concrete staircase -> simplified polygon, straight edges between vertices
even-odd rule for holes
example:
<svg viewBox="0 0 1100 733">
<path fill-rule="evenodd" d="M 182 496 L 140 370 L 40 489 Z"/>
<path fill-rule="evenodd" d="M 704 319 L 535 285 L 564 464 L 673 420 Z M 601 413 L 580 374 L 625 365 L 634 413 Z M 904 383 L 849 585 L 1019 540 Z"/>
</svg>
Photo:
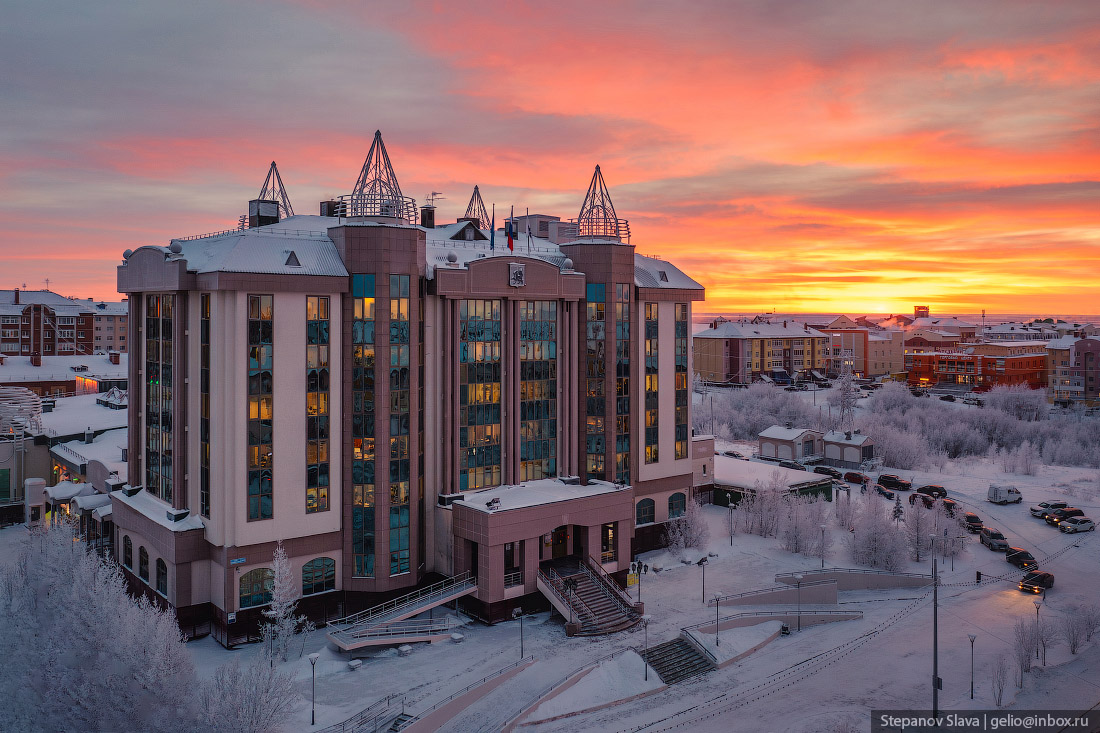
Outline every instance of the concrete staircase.
<svg viewBox="0 0 1100 733">
<path fill-rule="evenodd" d="M 650 648 L 643 656 L 665 684 L 673 684 L 683 680 L 709 671 L 715 668 L 714 664 L 694 646 L 681 637 Z"/>
<path fill-rule="evenodd" d="M 561 561 L 539 570 L 538 587 L 564 617 L 580 624 L 576 635 L 589 636 L 608 634 L 631 628 L 640 621 L 641 615 L 632 602 L 610 577 L 587 562 Z M 576 586 L 570 591 L 568 581 L 575 581 Z"/>
</svg>

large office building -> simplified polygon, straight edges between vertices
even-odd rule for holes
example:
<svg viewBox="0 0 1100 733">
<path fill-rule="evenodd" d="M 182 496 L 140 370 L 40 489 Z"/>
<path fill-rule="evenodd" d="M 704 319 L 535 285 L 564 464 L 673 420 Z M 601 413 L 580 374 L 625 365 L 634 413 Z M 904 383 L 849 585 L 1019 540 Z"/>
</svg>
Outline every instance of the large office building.
<svg viewBox="0 0 1100 733">
<path fill-rule="evenodd" d="M 340 604 L 345 613 L 444 576 L 476 577 L 476 591 L 463 600 L 469 612 L 490 622 L 509 616 L 516 603 L 538 604 L 543 563 L 570 557 L 622 578 L 634 552 L 657 545 L 661 529 L 712 476 L 713 441 L 692 438 L 689 386 L 691 305 L 705 296 L 702 287 L 670 263 L 635 254 L 626 220 L 618 219 L 598 166 L 576 220 L 542 216 L 532 236 L 491 230 L 477 191 L 464 219 L 437 227 L 431 204 L 420 208 L 402 194 L 379 133 L 352 194 L 320 204 L 322 216 L 294 215 L 275 169 L 238 229 L 127 251 L 118 270 L 118 289 L 129 297 L 130 390 L 129 486 L 112 494 L 116 554 L 133 586 L 175 609 L 185 629 L 210 621 L 218 631 L 254 620 L 270 598 L 272 554 L 280 540 L 302 580 L 303 606 Z"/>
</svg>

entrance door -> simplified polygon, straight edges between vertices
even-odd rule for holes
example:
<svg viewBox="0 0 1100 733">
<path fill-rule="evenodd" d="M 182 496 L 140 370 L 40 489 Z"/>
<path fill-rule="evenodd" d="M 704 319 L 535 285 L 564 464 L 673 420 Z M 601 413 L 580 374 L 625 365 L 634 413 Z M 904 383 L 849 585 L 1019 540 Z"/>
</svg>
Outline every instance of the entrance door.
<svg viewBox="0 0 1100 733">
<path fill-rule="evenodd" d="M 551 559 L 557 559 L 569 555 L 568 542 L 568 526 L 564 525 L 555 529 L 552 535 L 551 552 Z"/>
</svg>

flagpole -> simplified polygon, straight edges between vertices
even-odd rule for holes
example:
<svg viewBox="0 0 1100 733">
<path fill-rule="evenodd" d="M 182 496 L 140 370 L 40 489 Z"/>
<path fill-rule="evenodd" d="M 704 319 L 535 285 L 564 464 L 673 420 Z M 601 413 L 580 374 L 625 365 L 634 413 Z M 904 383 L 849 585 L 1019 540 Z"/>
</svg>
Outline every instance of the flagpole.
<svg viewBox="0 0 1100 733">
<path fill-rule="evenodd" d="M 492 205 L 492 216 L 490 230 L 490 248 L 492 252 L 495 252 L 495 201 Z"/>
<path fill-rule="evenodd" d="M 526 215 L 525 219 L 526 223 L 526 229 L 528 249 L 528 253 L 530 254 L 531 248 L 531 231 L 529 213 L 529 206 L 526 210 Z"/>
</svg>

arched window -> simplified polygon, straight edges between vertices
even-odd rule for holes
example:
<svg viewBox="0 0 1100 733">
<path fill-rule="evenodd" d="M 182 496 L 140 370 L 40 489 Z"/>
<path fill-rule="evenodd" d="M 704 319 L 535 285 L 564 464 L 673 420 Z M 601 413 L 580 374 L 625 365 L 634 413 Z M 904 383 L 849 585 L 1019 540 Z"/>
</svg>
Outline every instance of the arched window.
<svg viewBox="0 0 1100 733">
<path fill-rule="evenodd" d="M 149 581 L 149 556 L 147 551 L 143 546 L 139 548 L 139 577 L 148 584 Z"/>
<path fill-rule="evenodd" d="M 636 524 L 639 525 L 653 523 L 655 520 L 655 503 L 653 499 L 646 498 L 639 501 L 636 508 Z"/>
<path fill-rule="evenodd" d="M 320 557 L 312 560 L 304 565 L 302 573 L 302 594 L 307 595 L 319 593 L 335 589 L 335 560 L 327 557 Z"/>
<path fill-rule="evenodd" d="M 123 565 L 127 568 L 132 570 L 133 564 L 133 557 L 132 542 L 129 536 L 125 535 L 123 542 Z"/>
<path fill-rule="evenodd" d="M 674 519 L 683 516 L 686 511 L 686 495 L 680 491 L 671 495 L 668 501 L 669 519 Z"/>
<path fill-rule="evenodd" d="M 273 586 L 273 571 L 268 568 L 258 568 L 244 574 L 240 581 L 240 609 L 264 605 L 271 602 Z"/>
<path fill-rule="evenodd" d="M 166 597 L 167 593 L 167 570 L 165 562 L 161 559 L 156 560 L 156 589 L 159 594 Z"/>
</svg>

